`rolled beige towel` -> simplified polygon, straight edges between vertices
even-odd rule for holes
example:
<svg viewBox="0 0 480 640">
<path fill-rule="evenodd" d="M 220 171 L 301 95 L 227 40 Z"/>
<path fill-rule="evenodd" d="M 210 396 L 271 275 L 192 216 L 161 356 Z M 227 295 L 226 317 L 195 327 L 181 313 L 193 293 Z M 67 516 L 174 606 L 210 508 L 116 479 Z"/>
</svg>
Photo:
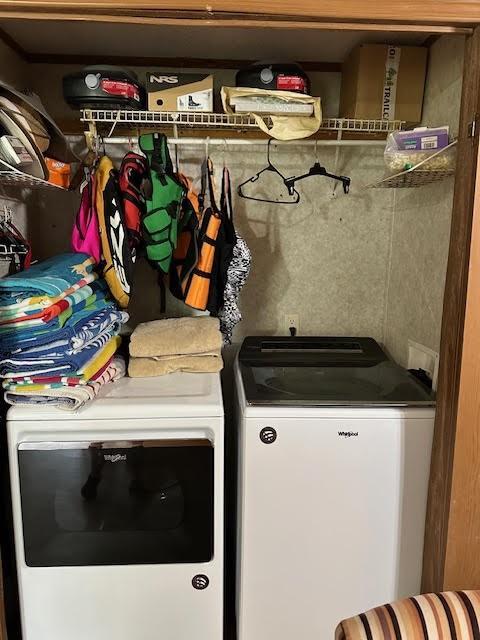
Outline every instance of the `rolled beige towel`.
<svg viewBox="0 0 480 640">
<path fill-rule="evenodd" d="M 222 344 L 222 336 L 219 329 L 219 319 L 208 316 L 199 316 L 181 318 L 158 320 L 140 324 L 131 335 L 130 344 L 130 355 L 134 357 L 150 358 L 155 357 L 207 354 L 220 351 Z"/>
<path fill-rule="evenodd" d="M 130 357 L 128 372 L 129 376 L 134 378 L 141 377 L 148 377 L 161 376 L 180 371 L 194 373 L 215 373 L 220 371 L 223 367 L 223 361 L 220 350 L 214 354 L 204 355 L 168 356 L 164 358 Z"/>
</svg>

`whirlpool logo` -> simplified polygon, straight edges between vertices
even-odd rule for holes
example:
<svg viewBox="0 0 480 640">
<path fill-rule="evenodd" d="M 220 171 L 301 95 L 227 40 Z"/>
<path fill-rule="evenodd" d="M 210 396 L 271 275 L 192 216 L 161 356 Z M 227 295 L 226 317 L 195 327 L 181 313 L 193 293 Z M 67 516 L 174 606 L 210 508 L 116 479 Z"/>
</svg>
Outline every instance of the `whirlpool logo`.
<svg viewBox="0 0 480 640">
<path fill-rule="evenodd" d="M 339 437 L 348 438 L 354 437 L 358 437 L 359 434 L 358 431 L 354 432 L 355 431 L 339 431 L 338 434 Z"/>
<path fill-rule="evenodd" d="M 104 460 L 110 462 L 114 463 L 127 460 L 127 458 L 126 454 L 105 454 L 104 456 Z"/>
</svg>

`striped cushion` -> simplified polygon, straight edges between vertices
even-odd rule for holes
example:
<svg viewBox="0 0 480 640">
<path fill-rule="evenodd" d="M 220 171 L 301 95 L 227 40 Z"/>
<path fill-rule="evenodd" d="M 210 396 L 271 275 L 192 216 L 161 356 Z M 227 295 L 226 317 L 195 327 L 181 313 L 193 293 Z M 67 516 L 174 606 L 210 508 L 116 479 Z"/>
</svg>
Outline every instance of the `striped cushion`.
<svg viewBox="0 0 480 640">
<path fill-rule="evenodd" d="M 384 605 L 341 622 L 336 631 L 336 640 L 480 640 L 479 622 L 480 618 L 480 591 L 460 591 L 422 595 Z"/>
</svg>

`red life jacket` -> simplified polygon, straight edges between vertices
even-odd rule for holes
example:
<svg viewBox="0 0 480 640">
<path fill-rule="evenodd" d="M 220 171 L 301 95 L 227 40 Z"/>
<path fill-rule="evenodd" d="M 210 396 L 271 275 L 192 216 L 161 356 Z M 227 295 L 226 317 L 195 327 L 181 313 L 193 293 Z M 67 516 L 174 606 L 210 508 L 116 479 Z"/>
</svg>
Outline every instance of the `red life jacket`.
<svg viewBox="0 0 480 640">
<path fill-rule="evenodd" d="M 141 221 L 146 212 L 146 202 L 142 190 L 143 183 L 148 180 L 149 172 L 148 163 L 145 157 L 133 152 L 128 152 L 124 157 L 121 164 L 119 175 L 119 186 L 121 194 L 124 214 L 124 220 L 129 240 L 130 247 L 135 248 L 140 244 L 141 238 L 141 234 L 140 229 Z"/>
</svg>

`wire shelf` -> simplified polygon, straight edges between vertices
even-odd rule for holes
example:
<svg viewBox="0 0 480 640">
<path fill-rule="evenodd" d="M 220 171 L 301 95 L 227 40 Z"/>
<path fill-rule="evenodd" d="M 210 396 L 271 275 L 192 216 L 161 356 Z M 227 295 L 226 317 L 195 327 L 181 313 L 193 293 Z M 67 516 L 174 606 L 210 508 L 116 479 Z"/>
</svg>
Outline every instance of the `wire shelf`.
<svg viewBox="0 0 480 640">
<path fill-rule="evenodd" d="M 414 188 L 437 182 L 452 177 L 455 173 L 455 166 L 450 166 L 446 168 L 432 169 L 427 169 L 424 167 L 436 157 L 451 151 L 456 145 L 458 141 L 455 140 L 448 145 L 412 167 L 403 171 L 387 177 L 375 183 L 369 185 L 369 188 Z M 453 161 L 450 165 L 454 165 Z"/>
<path fill-rule="evenodd" d="M 84 109 L 81 115 L 81 121 L 92 125 L 105 124 L 119 126 L 168 127 L 203 128 L 208 129 L 259 130 L 258 126 L 254 118 L 249 115 L 212 113 L 164 112 L 121 110 Z M 387 133 L 403 128 L 405 123 L 400 121 L 327 118 L 322 121 L 321 130 L 328 131 L 342 131 L 354 133 L 365 133 L 370 134 Z M 262 116 L 266 123 L 270 125 L 271 121 L 269 116 Z"/>
<path fill-rule="evenodd" d="M 11 169 L 0 168 L 0 185 L 29 188 L 45 188 L 66 191 L 66 188 L 51 183 L 46 180 L 24 173 L 12 167 Z"/>
<path fill-rule="evenodd" d="M 448 170 L 419 170 L 411 170 L 389 177 L 387 177 L 377 183 L 369 186 L 372 188 L 410 188 L 419 187 L 446 179 L 454 175 L 455 171 L 454 169 Z"/>
</svg>

